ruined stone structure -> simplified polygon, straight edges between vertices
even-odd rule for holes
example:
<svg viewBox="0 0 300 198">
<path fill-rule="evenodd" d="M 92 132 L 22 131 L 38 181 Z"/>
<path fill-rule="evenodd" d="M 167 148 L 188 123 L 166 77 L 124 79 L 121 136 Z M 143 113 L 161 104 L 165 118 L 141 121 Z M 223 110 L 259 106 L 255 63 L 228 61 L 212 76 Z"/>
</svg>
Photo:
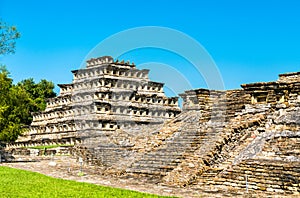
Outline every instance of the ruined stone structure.
<svg viewBox="0 0 300 198">
<path fill-rule="evenodd" d="M 279 79 L 273 82 L 245 84 L 241 85 L 242 89 L 223 91 L 203 89 L 189 90 L 180 95 L 184 101 L 181 114 L 177 102 L 177 98 L 165 98 L 162 88 L 163 84 L 149 81 L 147 75 L 149 70 L 137 70 L 133 64 L 115 61 L 110 56 L 89 60 L 86 68 L 73 71 L 74 79 L 71 84 L 60 85 L 61 91 L 59 96 L 48 101 L 46 111 L 35 114 L 30 131 L 18 140 L 15 144 L 9 145 L 10 148 L 36 144 L 45 144 L 52 142 L 67 144 L 77 143 L 73 150 L 73 156 L 82 157 L 86 163 L 92 163 L 97 164 L 105 169 L 104 174 L 113 174 L 119 177 L 144 177 L 149 182 L 161 183 L 178 186 L 189 186 L 195 190 L 240 191 L 299 194 L 300 188 L 300 72 L 279 75 Z"/>
<path fill-rule="evenodd" d="M 300 152 L 299 148 L 300 140 L 300 72 L 280 75 L 279 81 L 274 82 L 246 84 L 239 90 L 220 91 L 201 89 L 187 91 L 180 95 L 184 100 L 183 112 L 163 128 L 160 135 L 153 136 L 150 141 L 154 140 L 160 144 L 148 149 L 141 154 L 139 158 L 126 168 L 127 174 L 139 175 L 143 174 L 168 184 L 183 186 L 189 185 L 196 189 L 208 189 L 212 187 L 219 190 L 230 189 L 238 191 L 244 190 L 279 193 L 289 193 L 300 194 L 299 180 L 300 176 Z"/>
<path fill-rule="evenodd" d="M 140 70 L 135 67 L 134 63 L 114 61 L 112 57 L 106 56 L 88 60 L 86 68 L 71 71 L 74 75 L 73 82 L 69 84 L 59 84 L 60 90 L 59 96 L 48 100 L 45 111 L 33 114 L 33 121 L 29 130 L 14 143 L 6 146 L 9 148 L 32 147 L 36 146 L 57 144 L 68 145 L 73 145 L 80 142 L 90 144 L 91 142 L 83 141 L 87 138 L 96 138 L 99 136 L 108 136 L 119 129 L 133 128 L 137 126 L 150 125 L 157 125 L 176 116 L 180 111 L 177 97 L 167 98 L 164 94 L 163 87 L 163 83 L 155 82 L 148 80 L 148 74 L 149 70 Z"/>
</svg>

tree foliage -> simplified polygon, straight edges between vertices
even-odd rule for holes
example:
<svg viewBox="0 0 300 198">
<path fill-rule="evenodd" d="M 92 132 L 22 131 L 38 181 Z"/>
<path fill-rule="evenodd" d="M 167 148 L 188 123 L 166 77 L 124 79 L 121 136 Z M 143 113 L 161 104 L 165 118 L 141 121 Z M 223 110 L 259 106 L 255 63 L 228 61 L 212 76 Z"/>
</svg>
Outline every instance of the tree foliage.
<svg viewBox="0 0 300 198">
<path fill-rule="evenodd" d="M 54 86 L 54 84 L 44 79 L 43 79 L 38 83 L 36 84 L 33 79 L 34 78 L 28 78 L 30 79 L 26 79 L 18 83 L 17 86 L 18 86 L 25 90 L 29 95 L 34 105 L 33 107 L 32 105 L 30 111 L 33 112 L 40 111 L 44 110 L 46 106 L 45 99 L 55 97 L 57 93 L 53 92 Z"/>
<path fill-rule="evenodd" d="M 18 136 L 22 133 L 23 129 L 31 123 L 32 119 L 31 113 L 44 110 L 46 106 L 45 100 L 48 98 L 55 97 L 56 95 L 54 91 L 54 84 L 46 80 L 42 80 L 36 84 L 32 78 L 24 80 L 14 85 L 12 80 L 9 76 L 9 73 L 4 66 L 0 70 L 0 140 L 3 141 L 8 142 L 16 140 Z"/>
<path fill-rule="evenodd" d="M 0 18 L 0 55 L 12 54 L 15 53 L 15 49 L 16 41 L 19 37 L 20 39 L 20 34 L 15 26 L 11 26 L 4 22 Z"/>
<path fill-rule="evenodd" d="M 31 113 L 44 110 L 46 106 L 45 100 L 52 97 L 56 96 L 55 92 L 53 91 L 54 87 L 53 83 L 46 80 L 42 80 L 36 84 L 32 78 L 24 80 L 14 85 L 13 80 L 9 77 L 9 73 L 6 67 L 0 65 L 0 141 L 8 142 L 16 140 L 19 135 L 23 132 L 24 128 L 30 124 L 32 120 Z M 16 39 L 20 38 L 20 34 L 17 30 L 15 26 L 11 26 L 4 22 L 0 18 L 0 56 L 10 54 L 15 52 Z"/>
</svg>

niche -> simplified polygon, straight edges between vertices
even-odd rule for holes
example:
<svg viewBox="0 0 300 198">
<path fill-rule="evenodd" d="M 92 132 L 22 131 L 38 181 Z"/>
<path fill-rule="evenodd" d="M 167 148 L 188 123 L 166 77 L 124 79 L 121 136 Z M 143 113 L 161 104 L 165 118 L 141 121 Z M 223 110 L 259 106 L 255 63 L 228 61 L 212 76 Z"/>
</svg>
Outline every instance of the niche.
<svg viewBox="0 0 300 198">
<path fill-rule="evenodd" d="M 252 104 L 261 103 L 265 103 L 267 102 L 267 98 L 268 94 L 267 92 L 258 92 L 260 93 L 256 93 L 252 94 L 251 100 Z"/>
</svg>

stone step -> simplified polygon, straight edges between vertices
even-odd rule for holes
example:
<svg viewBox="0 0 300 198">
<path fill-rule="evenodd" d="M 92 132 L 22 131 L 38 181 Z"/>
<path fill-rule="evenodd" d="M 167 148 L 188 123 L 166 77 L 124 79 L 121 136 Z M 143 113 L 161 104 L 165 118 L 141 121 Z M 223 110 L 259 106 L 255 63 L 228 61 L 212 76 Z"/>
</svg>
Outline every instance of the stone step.
<svg viewBox="0 0 300 198">
<path fill-rule="evenodd" d="M 157 163 L 145 163 L 147 164 L 140 163 L 136 163 L 132 165 L 132 167 L 139 168 L 149 168 L 164 169 L 172 169 L 178 165 L 177 163 L 170 163 L 172 164 L 165 163 L 161 164 Z"/>
<path fill-rule="evenodd" d="M 162 177 L 160 176 L 165 176 L 166 174 L 166 172 L 162 172 L 158 170 L 154 169 L 156 170 L 147 169 L 141 170 L 137 169 L 127 168 L 126 171 L 127 175 L 129 172 L 129 174 L 131 173 L 140 175 L 143 174 L 147 177 L 149 177 L 149 174 L 151 177 L 151 175 Z"/>
</svg>

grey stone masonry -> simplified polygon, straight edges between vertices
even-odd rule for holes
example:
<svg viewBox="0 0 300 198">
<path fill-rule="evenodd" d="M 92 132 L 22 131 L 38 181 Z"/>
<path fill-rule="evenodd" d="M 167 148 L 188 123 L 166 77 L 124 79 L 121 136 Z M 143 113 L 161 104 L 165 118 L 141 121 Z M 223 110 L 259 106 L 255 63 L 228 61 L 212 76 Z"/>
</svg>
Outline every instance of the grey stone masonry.
<svg viewBox="0 0 300 198">
<path fill-rule="evenodd" d="M 133 63 L 121 61 L 115 61 L 108 56 L 87 60 L 87 67 L 72 71 L 74 78 L 71 84 L 60 84 L 61 92 L 59 96 L 48 100 L 46 110 L 35 114 L 29 131 L 8 147 L 12 149 L 38 145 L 56 144 L 75 145 L 71 150 L 72 154 L 77 157 L 81 157 L 85 163 L 97 164 L 103 168 L 101 174 L 105 174 L 128 178 L 142 178 L 144 182 L 164 183 L 161 185 L 182 186 L 188 186 L 194 189 L 205 189 L 212 188 L 222 191 L 238 191 L 280 194 L 300 194 L 299 177 L 300 179 L 300 72 L 280 74 L 278 81 L 245 84 L 241 85 L 242 89 L 224 91 L 203 89 L 188 90 L 181 94 L 183 101 L 182 113 L 178 106 L 177 97 L 168 98 L 163 93 L 163 83 L 149 81 L 148 76 L 149 70 L 138 70 Z"/>
<path fill-rule="evenodd" d="M 99 147 L 107 148 L 111 144 L 101 140 L 109 135 L 113 135 L 116 130 L 134 127 L 141 125 L 158 125 L 176 116 L 181 111 L 178 105 L 178 97 L 166 97 L 163 90 L 163 83 L 150 81 L 148 77 L 149 70 L 143 69 L 137 69 L 134 63 L 114 61 L 113 57 L 107 56 L 89 59 L 85 68 L 72 71 L 73 75 L 73 81 L 69 84 L 59 84 L 60 89 L 60 93 L 57 97 L 48 99 L 45 111 L 39 112 L 33 114 L 33 121 L 28 131 L 18 138 L 16 142 L 6 145 L 10 149 L 26 147 L 33 147 L 43 145 L 74 145 L 79 143 L 87 147 Z M 91 139 L 98 139 L 97 145 Z"/>
</svg>

